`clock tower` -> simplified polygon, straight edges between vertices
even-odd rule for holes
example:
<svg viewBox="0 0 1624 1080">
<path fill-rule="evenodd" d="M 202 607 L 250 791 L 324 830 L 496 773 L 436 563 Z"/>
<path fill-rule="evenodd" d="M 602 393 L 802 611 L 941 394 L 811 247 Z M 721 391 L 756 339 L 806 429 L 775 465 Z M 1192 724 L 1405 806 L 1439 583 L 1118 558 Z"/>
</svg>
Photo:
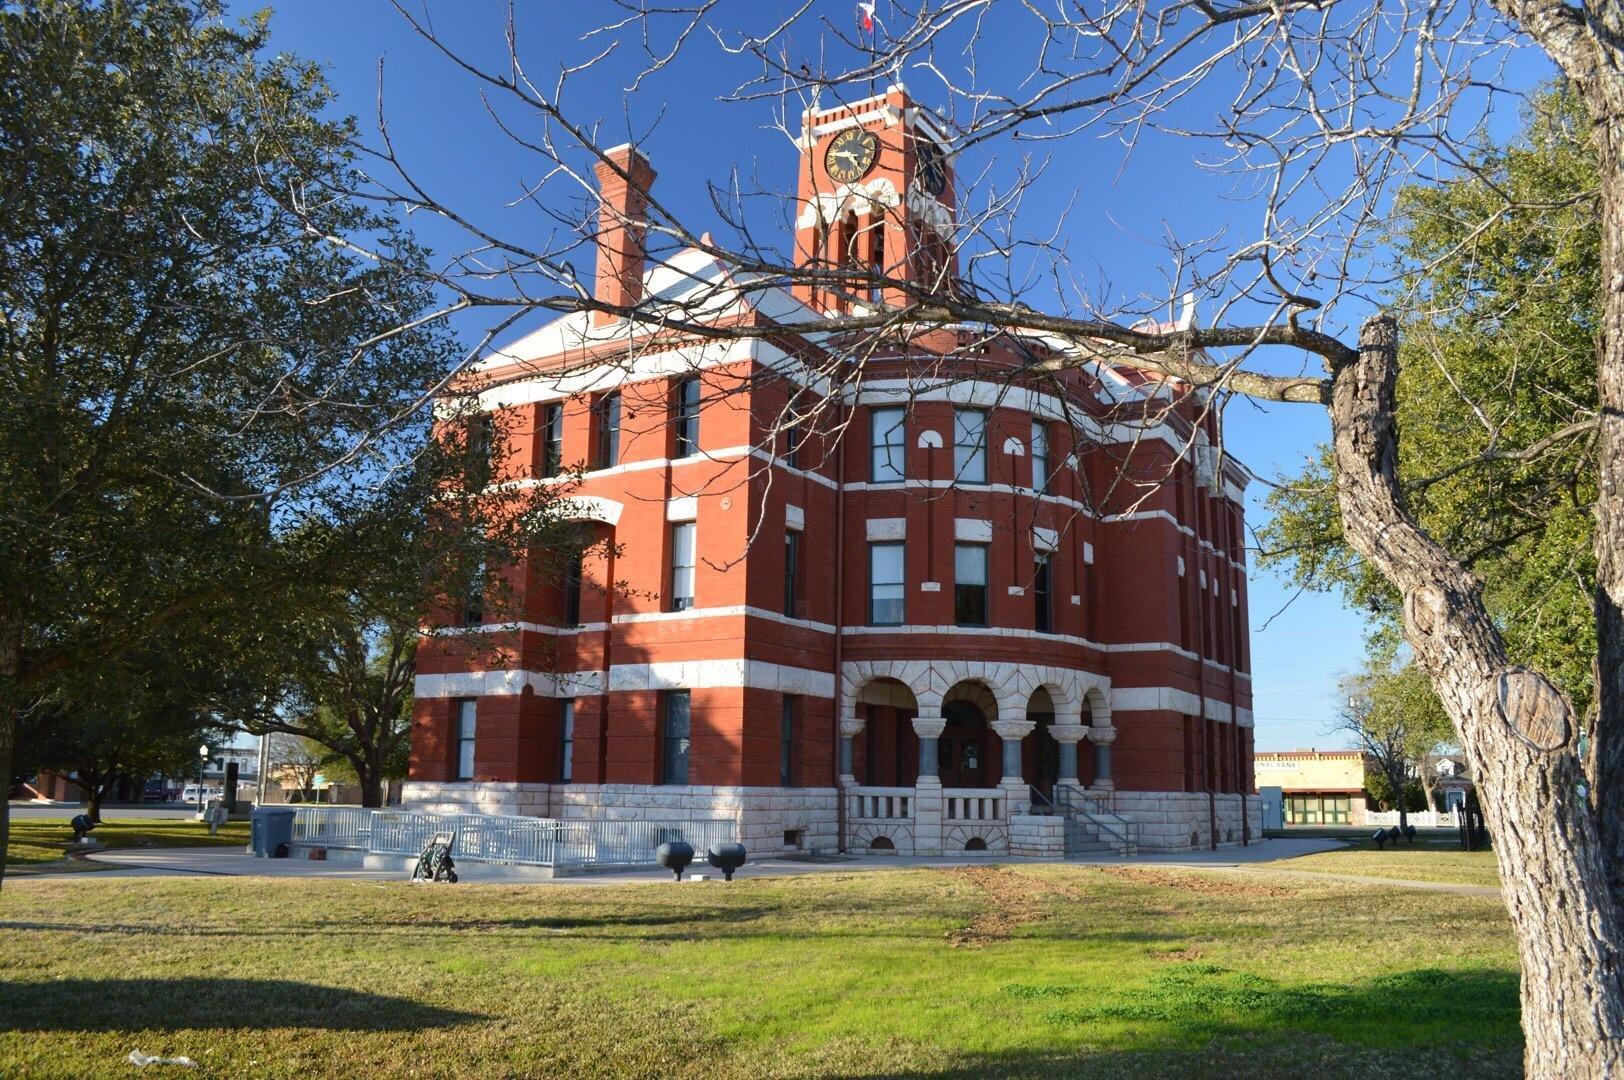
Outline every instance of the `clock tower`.
<svg viewBox="0 0 1624 1080">
<path fill-rule="evenodd" d="M 950 289 L 956 274 L 953 179 L 944 135 L 933 116 L 915 104 L 898 84 L 879 95 L 833 108 L 808 110 L 803 117 L 796 236 L 797 266 L 829 273 L 826 280 L 796 284 L 795 296 L 820 310 L 838 314 L 909 302 L 908 290 L 927 292 Z M 873 277 L 882 277 L 895 284 L 876 283 Z"/>
</svg>

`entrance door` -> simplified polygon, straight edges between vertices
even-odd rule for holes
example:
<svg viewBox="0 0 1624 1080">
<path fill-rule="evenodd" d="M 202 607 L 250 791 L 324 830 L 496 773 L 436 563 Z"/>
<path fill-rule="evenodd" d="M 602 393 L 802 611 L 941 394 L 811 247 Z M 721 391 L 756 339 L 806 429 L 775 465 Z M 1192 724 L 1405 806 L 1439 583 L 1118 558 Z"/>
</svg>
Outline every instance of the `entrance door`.
<svg viewBox="0 0 1624 1080">
<path fill-rule="evenodd" d="M 1054 788 L 1059 772 L 1059 745 L 1048 730 L 1053 721 L 1053 716 L 1049 714 L 1029 714 L 1029 718 L 1035 721 L 1036 725 L 1030 738 L 1034 740 L 1035 766 L 1035 776 L 1029 781 L 1044 797 L 1052 800 Z"/>
<path fill-rule="evenodd" d="M 986 762 L 985 748 L 987 725 L 977 706 L 965 701 L 953 701 L 943 707 L 945 727 L 939 742 L 939 774 L 944 787 L 985 787 Z"/>
</svg>

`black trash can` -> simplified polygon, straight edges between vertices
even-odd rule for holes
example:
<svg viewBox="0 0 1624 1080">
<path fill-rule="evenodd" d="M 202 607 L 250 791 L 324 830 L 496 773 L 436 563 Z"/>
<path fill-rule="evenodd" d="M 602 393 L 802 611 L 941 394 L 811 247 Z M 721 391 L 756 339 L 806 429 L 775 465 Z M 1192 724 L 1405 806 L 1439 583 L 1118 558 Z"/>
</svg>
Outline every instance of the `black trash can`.
<svg viewBox="0 0 1624 1080">
<path fill-rule="evenodd" d="M 296 809 L 288 807 L 256 807 L 250 815 L 251 841 L 250 847 L 253 855 L 262 858 L 287 858 L 293 838 Z"/>
</svg>

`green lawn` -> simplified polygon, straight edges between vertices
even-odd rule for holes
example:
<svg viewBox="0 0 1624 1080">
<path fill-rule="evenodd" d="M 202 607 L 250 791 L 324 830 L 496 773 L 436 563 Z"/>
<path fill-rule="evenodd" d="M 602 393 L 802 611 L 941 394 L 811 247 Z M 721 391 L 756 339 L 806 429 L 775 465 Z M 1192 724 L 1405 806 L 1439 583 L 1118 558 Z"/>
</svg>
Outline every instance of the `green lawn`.
<svg viewBox="0 0 1624 1080">
<path fill-rule="evenodd" d="M 1496 860 L 1493 851 L 1465 851 L 1456 846 L 1430 846 L 1423 844 L 1412 846 L 1406 844 L 1378 850 L 1370 846 L 1314 854 L 1260 865 L 1282 869 L 1340 873 L 1385 878 L 1491 886 L 1499 885 Z"/>
<path fill-rule="evenodd" d="M 0 1076 L 128 1076 L 130 1050 L 196 1058 L 200 1076 L 885 1076 L 1334 1077 L 1520 1075 L 1516 957 L 1499 901 L 1281 876 L 1207 873 L 1176 868 L 1029 866 L 911 869 L 720 882 L 607 886 L 411 886 L 404 883 L 241 878 L 115 879 L 93 876 L 19 878 L 0 894 Z"/>
<path fill-rule="evenodd" d="M 229 822 L 211 837 L 206 824 L 180 819 L 119 819 L 108 818 L 93 831 L 91 837 L 109 848 L 212 846 L 216 845 L 246 847 L 248 840 L 248 822 Z M 60 818 L 12 817 L 10 823 L 10 839 L 7 847 L 8 873 L 53 872 L 106 869 L 105 865 L 66 857 L 65 852 L 72 840 L 71 813 Z"/>
</svg>

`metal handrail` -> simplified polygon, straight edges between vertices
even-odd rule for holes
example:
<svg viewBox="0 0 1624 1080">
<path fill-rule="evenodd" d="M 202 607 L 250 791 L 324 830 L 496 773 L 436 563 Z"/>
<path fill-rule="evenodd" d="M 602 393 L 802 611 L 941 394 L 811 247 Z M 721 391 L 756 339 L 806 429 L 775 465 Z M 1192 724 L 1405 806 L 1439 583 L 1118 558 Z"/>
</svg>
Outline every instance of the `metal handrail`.
<svg viewBox="0 0 1624 1080">
<path fill-rule="evenodd" d="M 1029 785 L 1029 802 L 1034 805 L 1041 804 L 1051 813 L 1056 810 L 1056 804 L 1054 800 L 1045 795 L 1034 785 Z"/>
</svg>

